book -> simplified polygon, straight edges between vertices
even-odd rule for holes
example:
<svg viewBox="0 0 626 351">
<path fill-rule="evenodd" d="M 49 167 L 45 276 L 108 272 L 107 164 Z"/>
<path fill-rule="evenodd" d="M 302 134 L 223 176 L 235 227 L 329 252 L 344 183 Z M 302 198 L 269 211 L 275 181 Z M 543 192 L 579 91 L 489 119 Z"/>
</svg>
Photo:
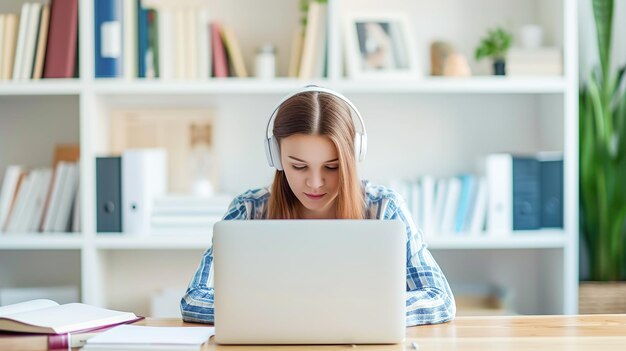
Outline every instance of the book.
<svg viewBox="0 0 626 351">
<path fill-rule="evenodd" d="M 459 202 L 461 191 L 462 185 L 461 178 L 453 177 L 448 180 L 447 187 L 446 197 L 444 205 L 441 226 L 441 230 L 442 234 L 449 234 L 455 232 L 455 222 L 456 216 L 458 212 Z"/>
<path fill-rule="evenodd" d="M 94 4 L 95 62 L 95 78 L 104 78 L 121 77 L 123 73 L 122 61 L 123 59 L 123 31 L 122 33 L 123 9 L 122 0 L 95 0 Z"/>
<path fill-rule="evenodd" d="M 22 70 L 20 77 L 23 81 L 32 78 L 33 68 L 34 67 L 35 51 L 37 44 L 37 36 L 39 31 L 39 27 L 42 5 L 38 3 L 31 3 L 31 7 L 27 23 L 26 38 L 23 56 Z"/>
<path fill-rule="evenodd" d="M 300 64 L 302 55 L 302 50 L 304 39 L 304 28 L 299 24 L 294 30 L 292 40 L 292 45 L 290 53 L 290 58 L 288 72 L 288 76 L 291 78 L 297 78 L 299 75 Z"/>
<path fill-rule="evenodd" d="M 5 14 L 4 29 L 3 47 L 0 48 L 0 53 L 3 57 L 1 66 L 0 67 L 0 79 L 7 80 L 11 78 L 17 41 L 17 35 L 19 20 L 18 14 Z"/>
<path fill-rule="evenodd" d="M 28 333 L 36 333 L 57 334 L 68 333 L 132 321 L 140 319 L 134 313 L 111 310 L 80 303 L 72 303 L 60 305 L 52 300 L 40 299 L 0 307 L 0 330 Z"/>
<path fill-rule="evenodd" d="M 50 10 L 48 4 L 45 4 L 42 8 L 41 12 L 41 16 L 38 36 L 37 41 L 36 53 L 32 77 L 34 79 L 41 79 L 43 71 L 43 66 L 48 36 Z"/>
<path fill-rule="evenodd" d="M 137 78 L 137 64 L 138 56 L 137 39 L 138 41 L 137 24 L 138 20 L 137 15 L 137 10 L 136 1 L 122 1 L 123 5 L 122 12 L 122 22 L 123 35 L 122 39 L 123 43 L 122 55 L 123 65 L 123 77 L 126 79 L 130 79 Z"/>
<path fill-rule="evenodd" d="M 174 51 L 175 39 L 174 35 L 173 10 L 168 8 L 164 7 L 162 8 L 158 8 L 159 14 L 157 19 L 159 32 L 158 41 L 159 71 L 159 78 L 166 80 L 171 80 L 175 78 L 175 58 L 176 54 Z"/>
<path fill-rule="evenodd" d="M 468 231 L 471 233 L 479 233 L 484 230 L 487 212 L 487 183 L 485 178 L 480 178 L 478 184 L 472 212 L 471 215 L 471 219 L 469 223 Z"/>
<path fill-rule="evenodd" d="M 221 30 L 222 37 L 227 53 L 229 59 L 232 64 L 234 75 L 239 78 L 244 78 L 248 76 L 243 57 L 239 44 L 234 31 L 230 26 L 223 24 L 222 23 Z"/>
<path fill-rule="evenodd" d="M 69 78 L 74 77 L 77 62 L 78 26 L 78 0 L 51 0 L 50 21 L 48 35 L 48 44 L 46 50 L 46 54 L 43 74 L 44 78 Z"/>
<path fill-rule="evenodd" d="M 211 40 L 213 59 L 213 76 L 219 78 L 224 78 L 229 76 L 228 64 L 228 60 L 226 56 L 226 52 L 221 36 L 221 25 L 217 22 L 213 21 L 210 26 Z"/>
<path fill-rule="evenodd" d="M 326 5 L 318 2 L 310 2 L 309 7 L 301 60 L 299 74 L 299 78 L 303 80 L 322 77 L 324 72 L 324 63 L 326 55 L 326 25 L 327 12 Z"/>
<path fill-rule="evenodd" d="M 211 49 L 210 24 L 210 19 L 208 11 L 205 9 L 201 9 L 197 16 L 197 34 L 198 62 L 198 77 L 201 79 L 206 79 L 210 77 L 211 69 Z"/>
<path fill-rule="evenodd" d="M 22 6 L 19 21 L 19 29 L 17 38 L 17 42 L 15 52 L 15 56 L 13 66 L 12 79 L 15 81 L 20 80 L 24 62 L 24 55 L 26 43 L 27 36 L 28 20 L 30 18 L 31 4 L 29 3 L 24 3 Z"/>
<path fill-rule="evenodd" d="M 70 164 L 64 161 L 60 161 L 56 166 L 54 172 L 51 185 L 50 185 L 48 193 L 46 197 L 45 207 L 40 226 L 40 230 L 44 232 L 54 231 L 54 224 L 56 220 L 60 205 L 63 188 L 64 185 L 68 176 Z"/>
<path fill-rule="evenodd" d="M 185 78 L 189 80 L 198 79 L 198 50 L 197 19 L 198 21 L 196 10 L 188 7 L 183 13 L 184 19 L 184 36 L 186 44 L 185 49 L 186 49 L 185 72 Z"/>
<path fill-rule="evenodd" d="M 137 0 L 137 11 L 138 39 L 138 78 L 146 78 L 146 56 L 148 49 L 148 9 L 143 6 L 142 0 Z"/>
<path fill-rule="evenodd" d="M 2 13 L 0 13 L 0 67 L 4 66 L 3 65 L 4 54 L 2 53 L 4 45 L 3 43 L 5 39 L 5 34 L 4 36 L 5 28 L 5 21 L 6 15 Z M 1 78 L 1 72 L 0 74 L 0 80 Z"/>
<path fill-rule="evenodd" d="M 18 192 L 18 188 L 23 171 L 21 166 L 17 165 L 12 165 L 7 167 L 0 192 L 0 231 L 2 231 L 5 226 L 6 222 L 15 199 Z"/>
<path fill-rule="evenodd" d="M 87 340 L 84 350 L 166 350 L 199 350 L 202 344 L 208 341 L 211 336 L 215 334 L 215 327 L 159 327 L 145 326 L 121 325 L 104 332 Z"/>
</svg>

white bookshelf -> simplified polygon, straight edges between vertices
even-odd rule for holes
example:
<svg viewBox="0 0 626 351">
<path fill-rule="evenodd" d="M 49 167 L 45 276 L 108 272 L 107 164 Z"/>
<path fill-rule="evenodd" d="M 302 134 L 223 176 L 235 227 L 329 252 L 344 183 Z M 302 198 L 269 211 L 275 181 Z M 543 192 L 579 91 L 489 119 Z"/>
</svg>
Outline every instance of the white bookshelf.
<svg viewBox="0 0 626 351">
<path fill-rule="evenodd" d="M 133 236 L 95 233 L 95 157 L 108 153 L 108 120 L 110 110 L 118 106 L 207 107 L 216 110 L 216 148 L 220 161 L 220 190 L 233 194 L 270 183 L 272 171 L 266 164 L 261 139 L 270 110 L 283 95 L 311 82 L 330 87 L 347 95 L 360 109 L 368 129 L 368 157 L 359 167 L 362 177 L 382 181 L 395 177 L 414 177 L 421 174 L 447 176 L 463 172 L 477 172 L 475 160 L 496 151 L 529 152 L 556 150 L 565 153 L 564 229 L 506 233 L 493 237 L 429 233 L 425 240 L 454 288 L 456 284 L 471 282 L 498 284 L 515 293 L 515 309 L 522 314 L 577 313 L 578 273 L 578 135 L 577 0 L 455 0 L 440 2 L 393 0 L 385 2 L 386 11 L 402 11 L 410 17 L 424 78 L 410 82 L 356 81 L 343 77 L 341 18 L 349 11 L 377 11 L 378 2 L 371 0 L 329 0 L 329 77 L 309 82 L 284 77 L 273 80 L 245 79 L 212 79 L 197 81 L 94 79 L 92 0 L 79 0 L 80 79 L 21 82 L 0 82 L 0 175 L 9 164 L 22 163 L 30 167 L 50 165 L 54 144 L 62 142 L 81 142 L 81 233 L 48 234 L 44 233 L 0 234 L 0 286 L 78 285 L 84 302 L 146 314 L 150 295 L 161 288 L 186 286 L 211 238 L 210 228 L 204 236 L 179 235 Z M 473 49 L 488 27 L 501 24 L 514 29 L 531 22 L 544 25 L 547 43 L 564 47 L 564 77 L 520 78 L 487 76 L 487 64 L 473 62 Z M 212 0 L 208 3 L 215 8 L 215 17 L 231 24 L 240 39 L 247 67 L 251 68 L 255 48 L 271 40 L 278 46 L 278 73 L 285 76 L 292 30 L 299 16 L 296 0 L 246 0 L 224 1 Z M 428 42 L 441 38 L 453 41 L 458 51 L 467 56 L 477 77 L 463 79 L 428 77 Z M 23 0 L 10 0 L 0 3 L 0 12 L 18 12 Z M 278 12 L 287 20 L 264 26 Z M 250 17 L 239 10 L 243 5 L 259 17 Z M 66 279 L 53 272 L 67 270 L 72 272 Z M 12 131 L 31 135 L 8 138 Z M 20 271 L 23 261 L 34 267 Z M 401 158 L 390 158 L 400 150 Z M 51 279 L 38 278 L 47 274 Z"/>
</svg>

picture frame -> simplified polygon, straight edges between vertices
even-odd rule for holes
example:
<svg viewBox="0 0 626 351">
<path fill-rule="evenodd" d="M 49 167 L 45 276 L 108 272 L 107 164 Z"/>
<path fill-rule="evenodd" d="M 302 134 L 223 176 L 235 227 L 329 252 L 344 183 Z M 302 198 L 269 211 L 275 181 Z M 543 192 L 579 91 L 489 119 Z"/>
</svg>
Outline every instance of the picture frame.
<svg viewBox="0 0 626 351">
<path fill-rule="evenodd" d="M 403 13 L 371 14 L 359 14 L 355 13 L 346 15 L 344 26 L 346 57 L 346 70 L 348 78 L 357 79 L 393 80 L 402 79 L 413 80 L 422 76 L 418 64 L 414 40 L 408 18 Z"/>
</svg>

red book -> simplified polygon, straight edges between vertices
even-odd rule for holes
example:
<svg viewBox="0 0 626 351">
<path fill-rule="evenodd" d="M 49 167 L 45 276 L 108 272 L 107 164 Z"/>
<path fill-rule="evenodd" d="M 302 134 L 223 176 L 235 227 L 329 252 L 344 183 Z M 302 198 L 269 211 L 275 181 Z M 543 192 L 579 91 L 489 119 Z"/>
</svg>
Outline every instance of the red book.
<svg viewBox="0 0 626 351">
<path fill-rule="evenodd" d="M 224 44 L 221 37 L 221 29 L 219 23 L 213 21 L 210 25 L 211 39 L 213 58 L 213 77 L 229 77 L 228 66 L 228 62 L 225 51 Z"/>
<path fill-rule="evenodd" d="M 78 33 L 78 0 L 51 0 L 50 20 L 49 24 L 48 41 L 46 51 L 43 78 L 69 78 L 74 77 L 76 60 Z"/>
</svg>

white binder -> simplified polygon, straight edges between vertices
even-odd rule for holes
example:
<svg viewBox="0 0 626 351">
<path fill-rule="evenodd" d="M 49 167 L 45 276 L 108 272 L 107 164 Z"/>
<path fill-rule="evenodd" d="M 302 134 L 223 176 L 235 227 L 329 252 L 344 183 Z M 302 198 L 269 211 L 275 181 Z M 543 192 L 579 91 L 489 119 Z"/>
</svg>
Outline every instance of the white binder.
<svg viewBox="0 0 626 351">
<path fill-rule="evenodd" d="M 135 149 L 122 152 L 122 231 L 125 233 L 131 233 L 137 235 L 146 235 L 150 233 L 150 219 L 154 198 L 165 194 L 167 187 L 167 158 L 165 149 Z"/>
</svg>

